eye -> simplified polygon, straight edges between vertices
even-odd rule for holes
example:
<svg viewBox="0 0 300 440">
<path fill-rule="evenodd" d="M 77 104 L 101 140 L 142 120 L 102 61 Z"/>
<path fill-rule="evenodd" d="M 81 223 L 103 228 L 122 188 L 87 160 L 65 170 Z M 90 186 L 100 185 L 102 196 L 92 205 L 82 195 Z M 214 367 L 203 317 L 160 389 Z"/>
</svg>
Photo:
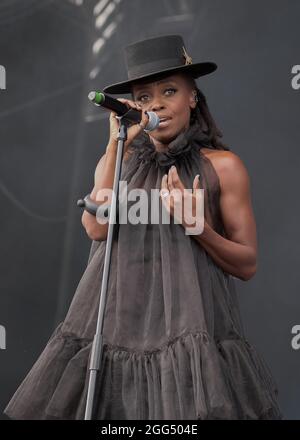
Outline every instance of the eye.
<svg viewBox="0 0 300 440">
<path fill-rule="evenodd" d="M 170 90 L 174 92 L 175 94 L 177 90 L 178 89 L 173 88 L 169 88 L 164 91 L 170 91 Z"/>
<path fill-rule="evenodd" d="M 149 96 L 146 94 L 142 94 L 144 95 L 141 95 L 137 97 L 137 101 L 141 102 L 145 102 L 146 101 L 142 98 Z M 165 88 L 164 93 L 165 93 L 169 91 L 171 91 L 175 93 L 177 92 L 177 89 L 171 87 L 166 89 Z"/>
</svg>

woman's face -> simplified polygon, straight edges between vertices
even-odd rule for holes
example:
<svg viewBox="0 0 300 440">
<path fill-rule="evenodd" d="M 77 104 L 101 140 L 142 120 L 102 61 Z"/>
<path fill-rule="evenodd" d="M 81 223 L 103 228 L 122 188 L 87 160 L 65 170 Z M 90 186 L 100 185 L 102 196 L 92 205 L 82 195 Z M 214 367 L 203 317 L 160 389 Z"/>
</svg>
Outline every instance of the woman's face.
<svg viewBox="0 0 300 440">
<path fill-rule="evenodd" d="M 142 105 L 143 110 L 152 111 L 156 113 L 160 119 L 167 118 L 166 122 L 160 122 L 159 126 L 155 130 L 151 131 L 151 137 L 162 143 L 168 143 L 177 137 L 179 133 L 185 130 L 189 127 L 191 109 L 196 107 L 196 103 L 194 97 L 193 89 L 187 78 L 181 74 L 175 74 L 166 78 L 146 83 L 146 82 L 133 84 L 132 89 L 133 100 Z"/>
</svg>

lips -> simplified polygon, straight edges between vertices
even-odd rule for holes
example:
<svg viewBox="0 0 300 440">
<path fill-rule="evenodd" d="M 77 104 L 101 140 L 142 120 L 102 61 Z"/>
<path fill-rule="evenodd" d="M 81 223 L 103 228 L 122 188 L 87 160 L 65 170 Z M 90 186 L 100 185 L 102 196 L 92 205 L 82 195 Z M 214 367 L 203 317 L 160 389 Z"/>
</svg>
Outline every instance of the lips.
<svg viewBox="0 0 300 440">
<path fill-rule="evenodd" d="M 159 127 L 164 127 L 168 125 L 170 120 L 171 120 L 171 118 L 165 117 L 160 117 L 160 120 Z"/>
</svg>

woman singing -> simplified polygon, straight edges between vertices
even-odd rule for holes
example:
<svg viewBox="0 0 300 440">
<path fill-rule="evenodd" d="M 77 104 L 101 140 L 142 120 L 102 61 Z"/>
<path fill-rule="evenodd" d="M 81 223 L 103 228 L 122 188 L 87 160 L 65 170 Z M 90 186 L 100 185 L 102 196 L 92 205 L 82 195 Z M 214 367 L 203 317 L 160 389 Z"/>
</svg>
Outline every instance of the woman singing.
<svg viewBox="0 0 300 440">
<path fill-rule="evenodd" d="M 140 124 L 130 124 L 122 162 L 121 180 L 127 182 L 127 192 L 141 188 L 150 196 L 151 189 L 159 189 L 161 207 L 168 210 L 172 220 L 169 224 L 145 222 L 118 224 L 113 241 L 103 332 L 103 350 L 94 418 L 99 420 L 126 419 L 201 419 L 282 419 L 277 400 L 277 387 L 268 366 L 256 349 L 246 339 L 241 320 L 234 277 L 247 282 L 257 271 L 257 250 L 256 227 L 251 202 L 249 175 L 241 159 L 221 142 L 222 135 L 211 116 L 205 97 L 196 84 L 196 78 L 209 74 L 218 67 L 212 62 L 193 62 L 186 49 L 182 37 L 178 35 L 166 35 L 140 41 L 125 47 L 128 80 L 108 86 L 103 91 L 112 94 L 131 94 L 131 99 L 118 98 L 129 107 L 143 111 Z M 81 221 L 92 243 L 87 266 L 77 288 L 65 320 L 58 325 L 40 356 L 6 407 L 5 414 L 14 419 L 83 419 L 87 396 L 90 353 L 96 326 L 108 225 L 99 223 L 96 217 L 84 210 Z M 96 168 L 94 187 L 89 195 L 93 201 L 100 203 L 101 190 L 113 188 L 119 122 L 112 111 L 110 117 L 110 135 L 105 151 Z M 198 233 L 187 233 L 191 225 L 186 218 L 192 214 L 199 198 L 197 189 L 203 189 L 204 217 L 203 229 Z M 154 111 L 162 121 L 154 131 L 144 130 L 148 121 L 147 111 Z M 191 211 L 178 223 L 175 218 L 182 206 L 190 206 Z M 177 190 L 177 197 L 172 197 L 172 190 Z"/>
</svg>

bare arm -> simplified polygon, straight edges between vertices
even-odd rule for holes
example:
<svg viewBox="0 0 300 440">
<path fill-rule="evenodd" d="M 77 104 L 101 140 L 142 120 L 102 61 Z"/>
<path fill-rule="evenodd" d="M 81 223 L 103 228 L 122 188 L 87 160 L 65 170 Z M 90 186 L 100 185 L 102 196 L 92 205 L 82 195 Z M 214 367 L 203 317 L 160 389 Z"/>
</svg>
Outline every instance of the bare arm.
<svg viewBox="0 0 300 440">
<path fill-rule="evenodd" d="M 104 203 L 110 206 L 114 180 L 115 166 L 116 162 L 118 141 L 119 123 L 115 117 L 117 113 L 111 112 L 110 117 L 110 136 L 108 144 L 106 148 L 106 152 L 101 158 L 97 165 L 95 172 L 94 187 L 90 195 L 91 200 L 96 201 L 100 205 Z M 89 237 L 93 240 L 102 241 L 107 239 L 107 236 L 109 223 L 102 224 L 98 223 L 97 218 L 93 215 L 84 210 L 81 221 Z M 142 113 L 141 125 L 137 124 L 134 124 L 129 127 L 127 131 L 127 140 L 125 141 L 123 159 L 127 160 L 129 154 L 128 149 L 132 141 L 142 130 L 148 123 L 148 116 L 146 113 Z M 119 98 L 117 99 L 126 104 L 130 108 L 141 110 L 140 106 L 136 103 L 130 100 Z M 111 190 L 106 200 L 102 200 L 101 194 L 97 195 L 100 190 Z"/>
<path fill-rule="evenodd" d="M 257 266 L 257 246 L 256 227 L 255 220 L 252 208 L 250 186 L 250 180 L 246 169 L 242 161 L 238 156 L 231 152 L 226 151 L 219 156 L 215 163 L 220 179 L 221 192 L 220 199 L 220 207 L 227 239 L 215 232 L 206 221 L 204 231 L 199 236 L 192 236 L 203 246 L 216 262 L 225 271 L 245 281 L 249 280 L 256 272 Z"/>
<path fill-rule="evenodd" d="M 113 189 L 113 184 L 117 151 L 117 145 L 109 144 L 106 149 L 106 151 L 99 161 L 96 168 L 94 178 L 94 186 L 90 195 L 91 200 L 99 203 L 99 198 L 97 201 L 97 192 L 101 189 Z M 108 223 L 103 225 L 98 223 L 96 217 L 85 210 L 84 209 L 81 220 L 83 225 L 89 237 L 93 240 L 101 241 L 107 239 Z M 104 203 L 110 204 L 111 200 L 110 198 Z"/>
</svg>

